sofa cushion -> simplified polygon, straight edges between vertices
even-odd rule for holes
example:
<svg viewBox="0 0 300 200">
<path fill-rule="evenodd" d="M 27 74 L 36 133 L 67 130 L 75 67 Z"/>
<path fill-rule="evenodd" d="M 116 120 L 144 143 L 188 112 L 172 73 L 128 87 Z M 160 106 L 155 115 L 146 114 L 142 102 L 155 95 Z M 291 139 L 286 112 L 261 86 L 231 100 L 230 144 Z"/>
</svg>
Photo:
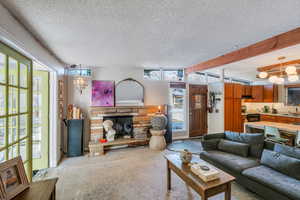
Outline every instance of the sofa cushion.
<svg viewBox="0 0 300 200">
<path fill-rule="evenodd" d="M 229 153 L 224 152 L 220 151 L 205 151 L 200 153 L 200 157 L 204 160 L 205 160 L 213 164 L 214 163 L 216 163 L 231 171 L 231 170 L 235 172 L 236 173 L 241 173 L 242 170 L 259 165 L 258 161 L 257 161 L 253 158 L 249 158 L 243 157 Z"/>
<path fill-rule="evenodd" d="M 264 135 L 260 133 L 253 133 L 249 134 L 245 133 L 241 133 L 226 131 L 225 134 L 225 139 L 243 143 L 246 143 L 250 145 L 249 152 L 249 156 L 252 156 L 256 158 L 260 158 L 261 154 L 263 150 L 264 144 Z"/>
<path fill-rule="evenodd" d="M 300 159 L 300 149 L 295 147 L 291 147 L 289 146 L 276 143 L 274 149 L 274 151 L 285 155 L 288 156 L 293 157 L 299 159 Z"/>
<path fill-rule="evenodd" d="M 217 150 L 218 144 L 220 141 L 220 139 L 211 139 L 207 140 L 201 141 L 201 144 L 204 151 L 215 150 Z"/>
<path fill-rule="evenodd" d="M 219 143 L 218 144 L 218 149 L 223 151 L 226 152 L 238 155 L 245 157 L 247 157 L 248 156 L 249 146 L 248 144 L 238 142 L 227 140 L 221 139 Z"/>
<path fill-rule="evenodd" d="M 259 166 L 247 169 L 242 172 L 242 176 L 243 175 L 249 178 L 270 188 L 281 194 L 285 195 L 291 199 L 300 200 L 300 181 L 281 173 L 266 166 L 262 165 Z"/>
<path fill-rule="evenodd" d="M 261 160 L 261 164 L 265 165 L 278 171 L 292 177 L 297 179 L 300 180 L 300 160 L 292 157 L 286 156 L 277 152 L 268 150 L 264 150 L 262 156 Z"/>
</svg>

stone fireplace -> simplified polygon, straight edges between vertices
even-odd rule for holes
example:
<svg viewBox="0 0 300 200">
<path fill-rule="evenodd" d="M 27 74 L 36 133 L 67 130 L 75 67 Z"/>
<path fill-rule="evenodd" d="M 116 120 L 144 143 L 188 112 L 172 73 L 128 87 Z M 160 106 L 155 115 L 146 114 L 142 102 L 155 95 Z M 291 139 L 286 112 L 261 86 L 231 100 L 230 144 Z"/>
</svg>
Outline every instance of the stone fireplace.
<svg viewBox="0 0 300 200">
<path fill-rule="evenodd" d="M 116 140 L 123 139 L 125 135 L 131 136 L 131 142 L 138 140 L 148 141 L 150 135 L 149 130 L 151 126 L 150 119 L 151 121 L 151 116 L 155 115 L 159 111 L 157 106 L 120 106 L 116 107 L 91 107 L 90 110 L 91 121 L 90 126 L 90 140 L 96 142 L 100 139 L 105 138 L 105 131 L 103 125 L 104 120 L 109 119 L 114 122 L 113 128 L 117 131 L 117 135 Z M 161 106 L 161 112 L 164 113 L 164 106 Z"/>
<path fill-rule="evenodd" d="M 107 120 L 111 120 L 113 123 L 113 129 L 117 130 L 116 131 L 115 139 L 122 138 L 133 138 L 133 116 L 104 116 L 103 119 L 103 121 Z M 104 137 L 106 136 L 106 132 L 104 129 Z"/>
</svg>

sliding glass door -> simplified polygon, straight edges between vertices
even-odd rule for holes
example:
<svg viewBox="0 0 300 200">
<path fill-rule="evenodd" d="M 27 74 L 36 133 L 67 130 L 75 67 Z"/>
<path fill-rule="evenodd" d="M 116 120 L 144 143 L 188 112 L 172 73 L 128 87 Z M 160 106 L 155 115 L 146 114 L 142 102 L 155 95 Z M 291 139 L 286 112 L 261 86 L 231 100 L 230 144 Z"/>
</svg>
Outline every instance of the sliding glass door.
<svg viewBox="0 0 300 200">
<path fill-rule="evenodd" d="M 0 42 L 0 162 L 3 162 L 21 155 L 27 173 L 30 179 L 31 178 L 32 164 L 32 157 L 31 138 L 32 122 L 31 118 L 32 114 L 32 105 L 31 107 L 32 97 L 31 83 L 32 77 L 32 61 Z"/>
</svg>

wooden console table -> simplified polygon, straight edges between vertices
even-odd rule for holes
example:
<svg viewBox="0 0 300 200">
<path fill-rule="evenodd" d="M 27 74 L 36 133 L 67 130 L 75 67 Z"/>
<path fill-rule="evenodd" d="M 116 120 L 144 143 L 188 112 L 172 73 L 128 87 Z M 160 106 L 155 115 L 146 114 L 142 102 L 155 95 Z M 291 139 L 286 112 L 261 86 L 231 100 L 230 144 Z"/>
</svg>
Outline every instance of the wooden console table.
<svg viewBox="0 0 300 200">
<path fill-rule="evenodd" d="M 54 178 L 52 179 L 44 180 L 31 183 L 30 188 L 27 189 L 12 199 L 15 200 L 55 200 L 56 198 L 56 192 L 55 194 L 56 188 L 56 184 L 58 180 L 58 178 Z"/>
<path fill-rule="evenodd" d="M 170 154 L 165 156 L 167 163 L 167 186 L 168 190 L 171 190 L 171 170 L 179 176 L 185 183 L 196 191 L 202 198 L 202 200 L 208 200 L 209 197 L 216 195 L 220 193 L 225 192 L 225 200 L 231 200 L 231 184 L 236 178 L 220 170 L 219 179 L 207 182 L 202 181 L 200 178 L 191 171 L 189 166 L 182 163 L 180 159 L 179 154 Z M 193 157 L 192 162 L 200 162 L 198 161 L 204 162 L 199 158 Z"/>
</svg>

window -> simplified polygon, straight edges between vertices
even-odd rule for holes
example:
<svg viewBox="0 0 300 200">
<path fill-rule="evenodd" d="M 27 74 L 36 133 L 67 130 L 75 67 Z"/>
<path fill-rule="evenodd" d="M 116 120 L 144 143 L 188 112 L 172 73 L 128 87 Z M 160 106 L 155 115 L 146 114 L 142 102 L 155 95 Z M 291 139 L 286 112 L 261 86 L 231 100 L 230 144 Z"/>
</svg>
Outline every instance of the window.
<svg viewBox="0 0 300 200">
<path fill-rule="evenodd" d="M 182 69 L 176 70 L 171 70 L 153 69 L 145 69 L 144 72 L 144 79 L 147 80 L 159 80 L 176 81 L 183 81 L 184 77 L 184 72 Z"/>
<path fill-rule="evenodd" d="M 288 105 L 300 105 L 300 87 L 295 87 L 297 88 L 287 88 L 288 97 L 287 102 L 288 100 Z"/>
<path fill-rule="evenodd" d="M 186 118 L 185 114 L 186 108 L 186 94 L 185 83 L 179 82 L 175 83 L 170 83 L 170 101 L 172 116 L 172 129 L 174 132 L 179 131 L 185 131 L 186 129 Z"/>
<path fill-rule="evenodd" d="M 184 75 L 183 70 L 164 70 L 163 73 L 164 80 L 173 81 L 183 81 Z"/>
<path fill-rule="evenodd" d="M 74 76 L 80 76 L 78 75 L 85 76 L 91 76 L 91 69 L 69 69 L 68 72 L 69 75 Z"/>
<path fill-rule="evenodd" d="M 32 61 L 18 53 L 4 44 L 0 43 L 0 162 L 3 162 L 21 155 L 27 173 L 30 179 L 31 177 L 31 168 L 32 162 L 30 154 L 31 150 L 31 104 L 30 106 L 31 98 L 31 87 L 30 83 L 31 77 Z"/>
<path fill-rule="evenodd" d="M 161 70 L 144 70 L 144 79 L 147 80 L 159 80 L 163 79 L 161 77 Z"/>
</svg>

